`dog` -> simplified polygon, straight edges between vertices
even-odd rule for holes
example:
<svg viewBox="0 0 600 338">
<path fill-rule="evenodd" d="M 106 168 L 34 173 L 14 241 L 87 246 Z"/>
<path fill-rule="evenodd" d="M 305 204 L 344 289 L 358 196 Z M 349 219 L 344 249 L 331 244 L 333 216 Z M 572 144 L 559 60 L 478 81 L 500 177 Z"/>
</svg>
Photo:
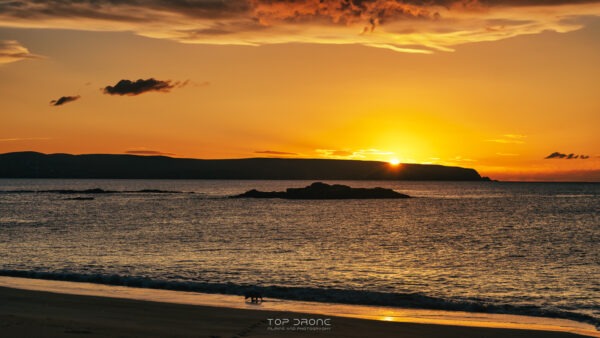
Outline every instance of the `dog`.
<svg viewBox="0 0 600 338">
<path fill-rule="evenodd" d="M 244 294 L 245 299 L 246 301 L 249 297 L 251 301 L 251 303 L 258 304 L 260 298 L 260 303 L 264 302 L 263 301 L 263 299 L 262 294 L 256 291 L 249 291 Z"/>
</svg>

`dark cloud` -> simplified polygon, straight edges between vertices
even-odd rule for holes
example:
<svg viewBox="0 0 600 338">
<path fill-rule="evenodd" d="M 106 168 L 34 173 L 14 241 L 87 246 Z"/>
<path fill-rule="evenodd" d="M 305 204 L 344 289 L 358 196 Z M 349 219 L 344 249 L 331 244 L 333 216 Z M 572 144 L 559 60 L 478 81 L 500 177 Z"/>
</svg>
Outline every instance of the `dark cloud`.
<svg viewBox="0 0 600 338">
<path fill-rule="evenodd" d="M 174 82 L 170 80 L 163 81 L 152 78 L 147 79 L 140 79 L 133 81 L 125 79 L 121 80 L 114 86 L 106 86 L 103 90 L 105 94 L 114 95 L 128 95 L 132 96 L 141 94 L 149 91 L 168 92 L 174 88 L 185 86 L 189 81 L 181 82 Z"/>
<path fill-rule="evenodd" d="M 590 157 L 589 155 L 577 154 L 572 153 L 568 154 L 558 152 L 554 152 L 544 158 L 547 159 L 568 159 L 566 160 L 573 159 L 587 159 Z"/>
<path fill-rule="evenodd" d="M 152 150 L 128 150 L 124 152 L 127 154 L 142 155 L 161 156 L 172 156 L 177 155 L 172 153 L 163 152 Z"/>
<path fill-rule="evenodd" d="M 259 154 L 278 155 L 291 156 L 295 156 L 299 154 L 291 152 L 286 152 L 269 150 L 265 150 L 263 151 L 255 151 L 255 153 Z"/>
<path fill-rule="evenodd" d="M 50 101 L 50 104 L 54 106 L 58 106 L 71 102 L 78 100 L 81 97 L 78 95 L 76 96 L 63 96 L 56 100 L 54 100 Z"/>
<path fill-rule="evenodd" d="M 485 5 L 496 6 L 548 6 L 570 4 L 595 3 L 600 2 L 597 0 L 480 0 L 479 2 Z"/>
<path fill-rule="evenodd" d="M 110 0 L 50 0 L 46 1 L 32 0 L 0 1 L 0 12 L 11 17 L 23 19 L 80 18 L 132 22 L 152 22 L 160 12 L 182 15 L 192 18 L 219 20 L 251 17 L 262 23 L 267 23 L 271 20 L 302 21 L 306 19 L 326 18 L 336 23 L 346 24 L 360 20 L 375 25 L 391 18 L 437 18 L 439 14 L 434 7 L 450 8 L 454 10 L 500 6 L 550 6 L 568 4 L 595 3 L 600 0 L 427 0 L 326 0 L 227 0 L 223 1 L 211 0 L 124 0 L 120 1 Z M 151 15 L 141 15 L 146 13 Z"/>
<path fill-rule="evenodd" d="M 311 43 L 356 44 L 411 53 L 431 53 L 435 50 L 452 51 L 452 46 L 481 41 L 494 41 L 524 34 L 537 34 L 548 30 L 562 32 L 573 31 L 583 26 L 579 20 L 584 16 L 599 16 L 598 0 L 170 0 L 22 0 L 0 1 L 0 21 L 4 27 L 69 29 L 97 31 L 126 31 L 149 37 L 170 39 L 188 43 L 227 45 L 260 45 L 280 43 Z M 413 34 L 424 33 L 422 38 L 415 40 Z"/>
<path fill-rule="evenodd" d="M 49 0 L 45 1 L 35 0 L 0 2 L 0 13 L 5 13 L 23 19 L 40 19 L 60 17 L 65 18 L 83 18 L 107 20 L 137 22 L 152 21 L 153 16 L 141 15 L 140 10 L 144 11 L 148 10 L 175 13 L 197 18 L 215 18 L 230 17 L 238 13 L 247 11 L 249 5 L 247 0 L 229 0 L 225 1 L 205 0 L 122 0 L 118 1 L 112 0 Z M 120 8 L 129 10 L 115 10 Z"/>
</svg>

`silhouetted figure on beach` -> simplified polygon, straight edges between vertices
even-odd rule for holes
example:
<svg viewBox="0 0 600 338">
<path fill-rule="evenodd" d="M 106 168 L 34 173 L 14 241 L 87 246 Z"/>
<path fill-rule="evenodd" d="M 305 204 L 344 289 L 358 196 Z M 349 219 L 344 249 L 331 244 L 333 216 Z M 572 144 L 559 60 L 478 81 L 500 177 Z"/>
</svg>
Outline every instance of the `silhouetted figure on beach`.
<svg viewBox="0 0 600 338">
<path fill-rule="evenodd" d="M 260 303 L 262 303 L 263 299 L 261 294 L 259 292 L 255 291 L 249 291 L 244 294 L 245 299 L 246 301 L 249 297 L 251 301 L 251 303 L 258 304 L 260 298 Z"/>
</svg>

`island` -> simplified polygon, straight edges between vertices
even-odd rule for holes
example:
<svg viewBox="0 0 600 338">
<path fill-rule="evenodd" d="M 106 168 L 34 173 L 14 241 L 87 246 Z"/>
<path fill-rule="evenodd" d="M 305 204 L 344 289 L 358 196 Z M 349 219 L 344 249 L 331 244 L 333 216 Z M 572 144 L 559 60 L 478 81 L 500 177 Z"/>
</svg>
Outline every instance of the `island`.
<svg viewBox="0 0 600 338">
<path fill-rule="evenodd" d="M 177 158 L 162 156 L 150 156 L 107 154 L 86 154 L 82 155 L 60 154 L 44 154 L 36 152 L 16 152 L 0 154 L 0 178 L 86 178 L 109 179 L 200 179 L 297 180 L 381 180 L 460 181 L 490 181 L 471 168 L 424 164 L 410 164 L 406 163 L 393 165 L 387 162 L 373 161 L 322 159 L 262 158 L 228 159 L 199 159 Z"/>
<path fill-rule="evenodd" d="M 265 192 L 254 189 L 239 195 L 233 196 L 233 198 L 271 198 L 294 199 L 390 199 L 409 198 L 410 196 L 397 192 L 391 189 L 387 189 L 379 187 L 373 188 L 352 188 L 345 185 L 335 184 L 331 185 L 320 182 L 315 182 L 309 186 L 302 188 L 289 188 L 284 191 Z"/>
</svg>

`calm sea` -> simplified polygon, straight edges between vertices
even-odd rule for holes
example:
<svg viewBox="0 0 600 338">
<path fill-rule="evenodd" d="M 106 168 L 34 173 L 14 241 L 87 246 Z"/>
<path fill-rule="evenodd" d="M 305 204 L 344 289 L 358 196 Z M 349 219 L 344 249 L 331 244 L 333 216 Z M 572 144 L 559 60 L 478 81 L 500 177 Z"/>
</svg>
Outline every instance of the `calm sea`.
<svg viewBox="0 0 600 338">
<path fill-rule="evenodd" d="M 226 197 L 254 188 L 270 191 L 309 185 L 310 181 L 110 180 L 24 180 L 2 179 L 0 183 L 0 274 L 206 292 L 238 294 L 249 288 L 259 289 L 266 297 L 348 303 L 525 314 L 568 318 L 600 324 L 600 184 L 503 183 L 493 182 L 462 183 L 412 182 L 336 182 L 358 187 L 388 187 L 415 197 L 401 200 L 290 200 L 231 199 Z M 63 193 L 56 190 L 81 190 L 94 188 L 114 191 L 105 194 Z M 73 200 L 74 197 L 93 197 L 93 200 Z M 150 192 L 143 189 L 163 190 L 168 192 Z"/>
</svg>

